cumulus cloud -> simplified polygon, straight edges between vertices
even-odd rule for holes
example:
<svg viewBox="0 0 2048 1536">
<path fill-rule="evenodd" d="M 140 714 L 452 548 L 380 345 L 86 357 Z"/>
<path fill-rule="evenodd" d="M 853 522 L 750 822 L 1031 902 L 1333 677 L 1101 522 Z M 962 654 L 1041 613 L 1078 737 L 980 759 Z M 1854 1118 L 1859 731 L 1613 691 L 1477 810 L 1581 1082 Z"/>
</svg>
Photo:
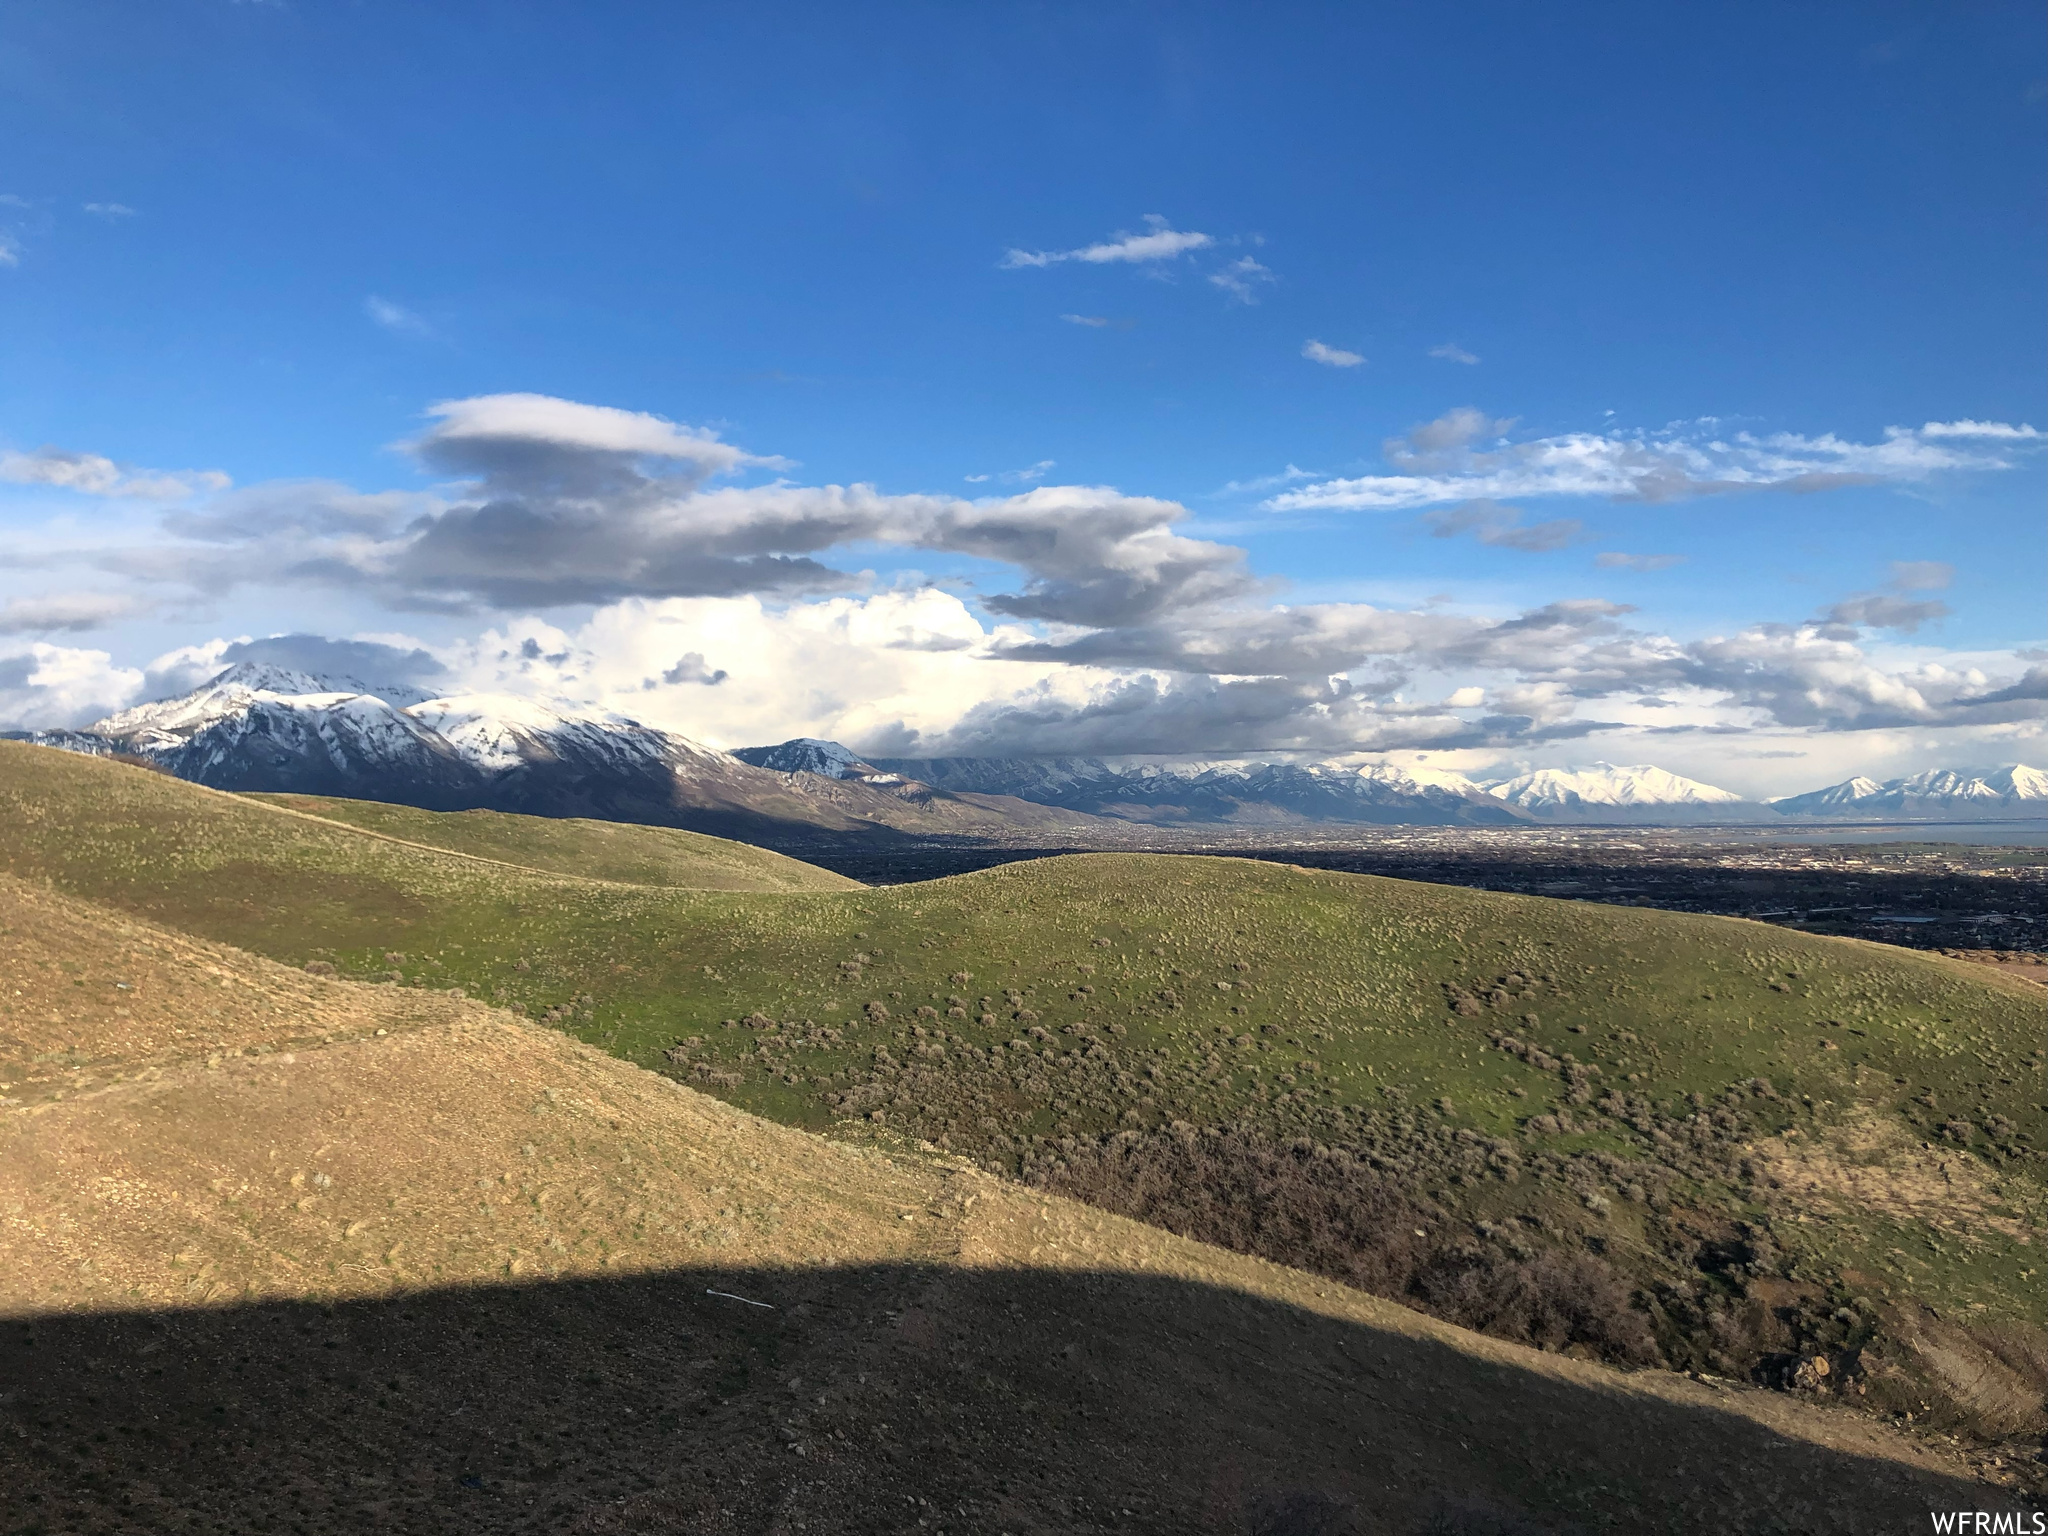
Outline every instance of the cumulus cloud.
<svg viewBox="0 0 2048 1536">
<path fill-rule="evenodd" d="M 1753 708 L 1776 725 L 1824 731 L 1858 730 L 1902 726 L 1945 727 L 1993 725 L 2042 720 L 2048 696 L 2048 669 L 2037 665 L 2016 677 L 1999 678 L 1976 666 L 1935 659 L 1886 668 L 1872 659 L 1850 632 L 1819 624 L 1798 626 L 1760 625 L 1729 637 L 1707 640 L 1686 648 L 1674 668 L 1686 681 Z"/>
<path fill-rule="evenodd" d="M 89 202 L 81 205 L 83 210 L 89 214 L 111 221 L 115 221 L 136 216 L 138 210 L 117 202 Z"/>
<path fill-rule="evenodd" d="M 1569 495 L 1655 503 L 1714 493 L 1767 490 L 1806 492 L 1853 484 L 1918 482 L 1940 472 L 2011 469 L 2019 444 L 2031 448 L 2042 436 L 2031 428 L 1975 423 L 1887 428 L 1882 442 L 1858 443 L 1833 435 L 1716 433 L 1711 424 L 1675 427 L 1652 432 L 1574 433 L 1512 443 L 1502 436 L 1511 426 L 1466 406 L 1383 444 L 1384 457 L 1396 473 L 1330 480 L 1286 492 L 1265 503 L 1270 510 L 1393 510 L 1470 500 Z"/>
<path fill-rule="evenodd" d="M 1090 328 L 1104 328 L 1109 326 L 1111 322 L 1107 317 L 1085 315 L 1073 313 L 1065 313 L 1059 317 L 1063 322 Z"/>
<path fill-rule="evenodd" d="M 37 642 L 23 651 L 0 655 L 0 729 L 77 728 L 98 719 L 135 699 L 144 681 L 140 669 L 116 666 L 110 653 Z"/>
<path fill-rule="evenodd" d="M 1480 358 L 1454 343 L 1446 343 L 1429 349 L 1429 356 L 1466 365 L 1478 365 Z"/>
<path fill-rule="evenodd" d="M 230 486 L 230 477 L 218 471 L 161 471 L 123 466 L 104 456 L 47 446 L 29 453 L 11 452 L 0 454 L 0 479 L 19 484 L 49 486 L 95 496 L 174 501 Z"/>
<path fill-rule="evenodd" d="M 1215 244 L 1214 237 L 1204 233 L 1174 230 L 1164 216 L 1149 214 L 1144 216 L 1145 231 L 1138 233 L 1119 231 L 1104 241 L 1064 251 L 1029 251 L 1012 247 L 998 265 L 1006 269 L 1039 268 L 1075 261 L 1091 264 L 1140 264 L 1168 261 Z"/>
<path fill-rule="evenodd" d="M 1422 520 L 1436 538 L 1447 538 L 1469 533 L 1480 543 L 1530 552 L 1551 552 L 1565 547 L 1585 535 L 1584 524 L 1576 519 L 1555 519 L 1522 526 L 1520 509 L 1489 500 L 1474 500 L 1426 514 Z"/>
<path fill-rule="evenodd" d="M 993 700 L 1063 698 L 1078 706 L 1101 680 L 1081 669 L 994 660 L 985 653 L 992 634 L 956 595 L 927 588 L 775 606 L 756 597 L 630 600 L 601 609 L 582 625 L 564 629 L 521 617 L 443 651 L 462 690 L 529 695 L 584 708 L 610 708 L 715 745 L 733 747 L 811 735 L 839 738 L 864 751 L 910 739 L 935 739 L 972 707 Z"/>
<path fill-rule="evenodd" d="M 1300 353 L 1304 358 L 1336 368 L 1350 368 L 1362 365 L 1366 360 L 1360 353 L 1329 346 L 1318 340 L 1310 339 L 1304 343 Z"/>
<path fill-rule="evenodd" d="M 1934 562 L 1902 562 L 1884 591 L 1851 595 L 1811 621 L 1685 643 L 1640 626 L 1625 605 L 1589 599 L 1548 602 L 1508 616 L 1349 602 L 1284 604 L 1235 546 L 1189 535 L 1183 506 L 1106 487 L 1028 483 L 996 496 L 889 495 L 868 486 L 796 485 L 781 462 L 657 416 L 529 394 L 442 402 L 406 450 L 441 481 L 433 492 L 368 493 L 317 481 L 224 490 L 162 514 L 162 542 L 100 554 L 103 566 L 219 594 L 251 576 L 353 589 L 390 607 L 496 612 L 475 639 L 424 648 L 400 637 L 224 639 L 161 656 L 144 677 L 67 650 L 13 653 L 9 710 L 38 695 L 50 722 L 68 721 L 88 694 L 125 704 L 121 689 L 179 692 L 237 659 L 258 659 L 390 690 L 507 691 L 629 713 L 731 746 L 813 733 L 893 755 L 985 750 L 1179 753 L 1510 746 L 1613 729 L 1657 709 L 1673 731 L 2032 728 L 2042 718 L 2043 668 L 2000 659 L 1881 655 L 1865 636 L 1927 622 L 1947 570 Z M 960 555 L 1010 572 L 975 592 L 975 606 L 930 586 L 861 595 L 872 579 L 830 563 L 831 552 L 877 544 Z M 1458 479 L 1503 448 L 1516 423 L 1466 409 L 1419 427 L 1388 450 L 1404 475 Z M 1462 497 L 1424 519 L 1434 532 L 1516 549 L 1557 549 L 1583 531 L 1569 518 L 1531 524 L 1497 498 Z M 131 472 L 76 454 L 37 474 L 109 485 Z M 578 629 L 557 629 L 540 614 L 574 603 L 597 609 Z M 1671 558 L 1608 553 L 1602 566 L 1654 570 Z M 1309 477 L 1292 466 L 1271 485 Z"/>
<path fill-rule="evenodd" d="M 1245 256 L 1208 275 L 1208 281 L 1232 296 L 1238 302 L 1253 304 L 1257 302 L 1254 285 L 1276 281 L 1271 269 L 1249 256 Z"/>
</svg>

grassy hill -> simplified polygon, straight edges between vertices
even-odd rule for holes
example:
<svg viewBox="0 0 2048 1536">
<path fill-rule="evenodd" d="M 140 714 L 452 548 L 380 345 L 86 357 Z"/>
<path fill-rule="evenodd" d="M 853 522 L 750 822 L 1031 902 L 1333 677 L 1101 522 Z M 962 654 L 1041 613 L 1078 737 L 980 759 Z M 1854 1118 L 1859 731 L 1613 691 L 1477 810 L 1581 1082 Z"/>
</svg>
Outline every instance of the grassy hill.
<svg viewBox="0 0 2048 1536">
<path fill-rule="evenodd" d="M 1991 1437 L 2038 1431 L 2043 1380 L 2042 994 L 2038 986 L 1954 961 L 1724 919 L 1578 904 L 1221 859 L 1098 854 L 1037 861 L 916 886 L 755 895 L 629 885 L 520 866 L 522 821 L 502 818 L 489 864 L 207 792 L 120 765 L 13 746 L 0 759 L 0 868 L 179 929 L 341 975 L 483 996 L 786 1124 L 941 1148 L 1043 1188 L 1345 1281 L 1500 1336 L 1609 1359 L 1766 1380 Z M 531 862 L 564 862 L 536 840 Z"/>
<path fill-rule="evenodd" d="M 573 818 L 556 819 L 483 810 L 437 812 L 377 802 L 300 795 L 256 794 L 244 798 L 335 821 L 406 842 L 547 872 L 638 885 L 721 891 L 822 891 L 854 889 L 859 883 L 769 850 L 689 831 Z"/>
<path fill-rule="evenodd" d="M 774 1125 L 471 999 L 312 975 L 0 875 L 0 1028 L 12 1053 L 0 1070 L 0 1516 L 7 1531 L 733 1531 L 1537 1532 L 1576 1529 L 1863 1532 L 1929 1508 L 2014 1508 L 2008 1474 L 1839 1409 L 1652 1372 L 1630 1375 L 1488 1339 L 1314 1276 L 1190 1242 L 950 1160 L 847 1146 Z"/>
</svg>

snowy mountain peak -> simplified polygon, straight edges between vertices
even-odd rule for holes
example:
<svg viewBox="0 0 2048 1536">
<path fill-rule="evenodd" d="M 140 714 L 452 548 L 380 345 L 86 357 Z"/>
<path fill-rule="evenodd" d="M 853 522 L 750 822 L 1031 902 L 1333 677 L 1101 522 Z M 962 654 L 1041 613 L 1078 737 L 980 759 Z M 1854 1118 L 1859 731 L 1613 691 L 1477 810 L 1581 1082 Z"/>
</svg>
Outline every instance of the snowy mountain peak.
<svg viewBox="0 0 2048 1536">
<path fill-rule="evenodd" d="M 409 707 L 404 713 L 447 743 L 460 757 L 485 773 L 502 773 L 539 757 L 558 759 L 567 756 L 625 767 L 639 767 L 691 758 L 725 759 L 727 755 L 694 741 L 615 713 L 591 714 L 566 713 L 530 698 L 497 694 L 470 694 L 431 699 Z"/>
<path fill-rule="evenodd" d="M 284 696 L 357 694 L 371 696 L 400 707 L 424 700 L 428 695 L 419 688 L 405 684 L 370 682 L 350 674 L 314 673 L 268 663 L 243 661 L 227 668 L 194 692 L 218 691 L 263 693 Z"/>
<path fill-rule="evenodd" d="M 1825 815 L 1846 813 L 1980 816 L 2035 809 L 2048 799 L 2048 773 L 2016 763 L 1993 771 L 1940 768 L 1879 783 L 1860 776 L 1836 785 L 1772 802 L 1775 810 L 1788 815 Z"/>
<path fill-rule="evenodd" d="M 1452 771 L 1417 766 L 1404 768 L 1396 765 L 1381 762 L 1363 765 L 1353 770 L 1357 778 L 1412 792 L 1433 788 L 1459 794 L 1480 792 L 1480 786 L 1465 775 Z"/>
<path fill-rule="evenodd" d="M 330 686 L 326 680 L 298 670 L 265 663 L 243 662 L 229 667 L 203 685 L 203 690 L 240 690 L 288 695 L 367 691 L 363 689 Z"/>
<path fill-rule="evenodd" d="M 1982 781 L 2002 794 L 2021 801 L 2048 801 L 2048 773 L 2025 765 L 2013 764 L 1985 775 Z"/>
<path fill-rule="evenodd" d="M 876 769 L 839 742 L 815 738 L 795 738 L 773 746 L 737 749 L 733 755 L 751 765 L 785 773 L 804 772 L 835 779 L 864 778 L 875 775 Z"/>
<path fill-rule="evenodd" d="M 1558 812 L 1590 807 L 1618 808 L 1741 804 L 1743 797 L 1735 793 L 1683 777 L 1651 765 L 1613 765 L 1602 762 L 1581 768 L 1538 770 L 1515 778 L 1483 785 L 1489 793 L 1531 812 Z"/>
</svg>

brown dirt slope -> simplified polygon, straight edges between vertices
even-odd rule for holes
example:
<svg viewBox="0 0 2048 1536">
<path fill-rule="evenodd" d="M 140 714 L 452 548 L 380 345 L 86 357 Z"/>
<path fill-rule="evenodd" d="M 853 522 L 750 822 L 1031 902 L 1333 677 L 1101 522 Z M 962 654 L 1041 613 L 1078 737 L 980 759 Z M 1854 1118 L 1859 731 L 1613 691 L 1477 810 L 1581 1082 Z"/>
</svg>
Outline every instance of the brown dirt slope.
<svg viewBox="0 0 2048 1536">
<path fill-rule="evenodd" d="M 0 887 L 0 960 L 10 1087 L 0 1113 L 0 1506 L 7 1531 L 1211 1531 L 1874 1530 L 1939 1507 L 2005 1508 L 2010 1496 L 1934 1450 L 1847 1413 L 1658 1374 L 1627 1375 L 1479 1337 L 1309 1276 L 1216 1250 L 944 1162 L 834 1144 L 762 1121 L 549 1031 L 462 999 L 316 978 L 11 881 Z"/>
</svg>

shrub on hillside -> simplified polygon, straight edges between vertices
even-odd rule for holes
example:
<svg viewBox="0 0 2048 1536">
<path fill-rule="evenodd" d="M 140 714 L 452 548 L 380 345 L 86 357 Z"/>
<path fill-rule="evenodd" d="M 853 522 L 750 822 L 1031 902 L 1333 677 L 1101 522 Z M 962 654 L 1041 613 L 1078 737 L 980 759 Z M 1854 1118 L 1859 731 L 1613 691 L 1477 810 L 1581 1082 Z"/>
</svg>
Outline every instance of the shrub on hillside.
<svg viewBox="0 0 2048 1536">
<path fill-rule="evenodd" d="M 1349 1151 L 1300 1139 L 1284 1145 L 1237 1130 L 1199 1134 L 1169 1130 L 1150 1134 L 1126 1132 L 1104 1142 L 1061 1142 L 1056 1160 L 1026 1165 L 1030 1182 L 1199 1240 L 1315 1272 L 1482 1332 L 1551 1350 L 1575 1346 L 1617 1364 L 1649 1364 L 1660 1358 L 1653 1332 L 1623 1279 L 1602 1259 L 1588 1252 L 1476 1242 L 1465 1227 Z"/>
</svg>

